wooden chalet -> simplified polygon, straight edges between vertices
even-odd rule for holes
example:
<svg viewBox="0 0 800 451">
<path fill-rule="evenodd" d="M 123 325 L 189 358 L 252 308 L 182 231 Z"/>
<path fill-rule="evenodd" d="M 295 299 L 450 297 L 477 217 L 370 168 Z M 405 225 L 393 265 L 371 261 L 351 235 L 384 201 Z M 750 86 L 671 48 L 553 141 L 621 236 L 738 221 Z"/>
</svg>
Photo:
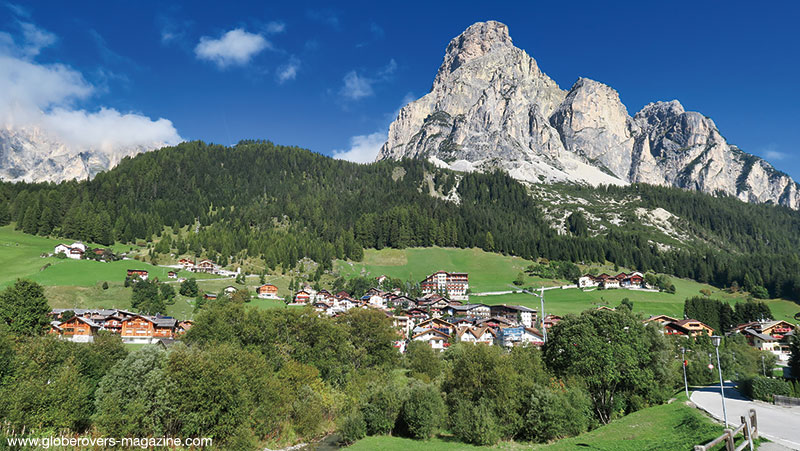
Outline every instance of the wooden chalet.
<svg viewBox="0 0 800 451">
<path fill-rule="evenodd" d="M 455 326 L 448 322 L 439 318 L 433 318 L 422 321 L 415 326 L 415 331 L 419 329 L 434 329 L 446 334 L 449 336 L 455 331 Z"/>
<path fill-rule="evenodd" d="M 176 333 L 177 320 L 173 318 L 155 316 L 136 315 L 123 321 L 121 335 L 123 341 L 129 343 L 151 343 L 160 338 L 174 338 Z"/>
<path fill-rule="evenodd" d="M 127 277 L 130 278 L 137 277 L 141 279 L 142 280 L 147 280 L 149 275 L 148 271 L 144 270 L 132 269 L 128 269 L 127 272 Z"/>
<path fill-rule="evenodd" d="M 196 272 L 213 273 L 217 271 L 217 265 L 212 261 L 207 259 L 203 259 L 198 263 L 194 266 L 193 270 Z"/>
<path fill-rule="evenodd" d="M 278 288 L 276 285 L 270 284 L 265 284 L 256 288 L 256 293 L 259 298 L 277 298 Z"/>
<path fill-rule="evenodd" d="M 655 323 L 663 326 L 669 323 L 680 321 L 678 319 L 665 315 L 655 315 L 643 321 L 645 324 L 650 323 Z"/>
<path fill-rule="evenodd" d="M 80 316 L 73 316 L 73 317 L 56 325 L 51 322 L 51 332 L 53 331 L 63 338 L 76 342 L 92 342 L 96 333 L 100 330 L 100 326 L 91 320 Z"/>
<path fill-rule="evenodd" d="M 302 291 L 297 292 L 294 298 L 294 303 L 300 303 L 304 304 L 309 302 L 311 300 L 311 296 L 310 293 L 304 290 L 300 290 Z"/>
<path fill-rule="evenodd" d="M 664 333 L 667 335 L 681 335 L 693 337 L 704 334 L 708 336 L 713 335 L 714 329 L 698 320 L 692 319 L 685 319 L 683 320 L 666 323 L 664 327 Z"/>
</svg>

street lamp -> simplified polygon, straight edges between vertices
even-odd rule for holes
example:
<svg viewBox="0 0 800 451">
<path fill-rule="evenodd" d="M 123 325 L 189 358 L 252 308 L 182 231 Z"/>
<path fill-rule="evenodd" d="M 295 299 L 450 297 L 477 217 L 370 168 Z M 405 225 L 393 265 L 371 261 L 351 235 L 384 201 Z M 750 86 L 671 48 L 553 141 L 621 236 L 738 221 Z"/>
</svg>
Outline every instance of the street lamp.
<svg viewBox="0 0 800 451">
<path fill-rule="evenodd" d="M 711 341 L 714 346 L 716 351 L 716 355 L 718 364 L 717 365 L 719 374 L 720 382 L 720 390 L 722 398 L 723 415 L 724 419 L 724 423 L 727 428 L 728 424 L 727 413 L 726 409 L 724 389 L 723 380 L 720 362 L 719 351 L 719 345 L 720 347 L 722 337 L 716 335 L 711 337 Z"/>
<path fill-rule="evenodd" d="M 681 348 L 682 356 L 682 361 L 683 375 L 685 387 L 685 391 L 687 398 L 687 402 L 689 399 L 688 385 L 686 371 L 687 362 L 685 358 L 685 353 L 686 349 L 683 347 Z"/>
</svg>

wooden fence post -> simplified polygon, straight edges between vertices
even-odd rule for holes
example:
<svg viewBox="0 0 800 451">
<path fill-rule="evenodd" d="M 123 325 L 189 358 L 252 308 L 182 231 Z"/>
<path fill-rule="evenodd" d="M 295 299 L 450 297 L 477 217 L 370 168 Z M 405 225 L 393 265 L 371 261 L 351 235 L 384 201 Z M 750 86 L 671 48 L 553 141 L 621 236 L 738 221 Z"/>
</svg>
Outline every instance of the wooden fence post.
<svg viewBox="0 0 800 451">
<path fill-rule="evenodd" d="M 749 415 L 751 419 L 751 423 L 753 430 L 753 439 L 757 439 L 759 435 L 758 432 L 758 426 L 757 417 L 755 409 L 749 409 Z"/>
<path fill-rule="evenodd" d="M 735 451 L 735 444 L 733 434 L 733 430 L 729 429 L 725 429 L 724 432 L 726 436 L 725 442 L 726 444 L 726 451 Z"/>
</svg>

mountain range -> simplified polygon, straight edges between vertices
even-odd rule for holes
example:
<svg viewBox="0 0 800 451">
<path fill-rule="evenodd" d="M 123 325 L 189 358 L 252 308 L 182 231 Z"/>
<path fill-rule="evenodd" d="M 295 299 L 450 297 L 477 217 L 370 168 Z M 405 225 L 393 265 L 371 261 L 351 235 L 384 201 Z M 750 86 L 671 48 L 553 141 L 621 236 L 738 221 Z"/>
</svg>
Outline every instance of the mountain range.
<svg viewBox="0 0 800 451">
<path fill-rule="evenodd" d="M 518 180 L 537 183 L 569 182 L 592 185 L 642 183 L 683 188 L 736 197 L 747 202 L 779 204 L 796 210 L 800 208 L 800 193 L 796 182 L 761 158 L 751 155 L 728 143 L 711 119 L 697 112 L 686 111 L 677 100 L 650 103 L 632 117 L 615 90 L 605 84 L 585 78 L 579 78 L 568 91 L 562 89 L 540 69 L 536 61 L 523 50 L 514 46 L 506 25 L 495 21 L 474 23 L 450 42 L 429 93 L 402 108 L 390 127 L 387 141 L 380 150 L 376 160 L 411 158 L 426 159 L 440 166 L 462 171 L 503 169 Z"/>
<path fill-rule="evenodd" d="M 125 157 L 160 148 L 167 144 L 163 142 L 155 142 L 144 145 L 130 145 L 124 146 L 113 144 L 101 145 L 97 147 L 85 147 L 69 144 L 38 126 L 16 127 L 7 125 L 0 128 L 0 179 L 15 182 L 21 181 L 32 182 L 58 182 L 66 180 L 93 178 L 97 173 L 113 168 Z"/>
</svg>

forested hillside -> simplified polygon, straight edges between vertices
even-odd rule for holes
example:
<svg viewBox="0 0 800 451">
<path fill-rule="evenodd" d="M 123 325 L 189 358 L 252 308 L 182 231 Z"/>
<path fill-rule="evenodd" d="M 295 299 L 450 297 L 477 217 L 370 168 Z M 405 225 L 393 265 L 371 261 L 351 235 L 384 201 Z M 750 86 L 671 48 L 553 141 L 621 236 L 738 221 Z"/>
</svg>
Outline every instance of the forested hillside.
<svg viewBox="0 0 800 451">
<path fill-rule="evenodd" d="M 0 184 L 0 219 L 32 234 L 57 235 L 109 244 L 115 241 L 130 242 L 159 235 L 165 226 L 189 230 L 174 247 L 184 247 L 198 255 L 237 260 L 249 257 L 263 259 L 270 268 L 294 266 L 299 258 L 309 257 L 329 269 L 333 258 L 361 260 L 364 248 L 427 246 L 473 247 L 530 258 L 542 257 L 579 262 L 612 261 L 622 266 L 668 273 L 726 287 L 733 282 L 760 296 L 800 298 L 800 214 L 785 208 L 753 204 L 676 189 L 641 185 L 593 188 L 565 186 L 549 187 L 562 193 L 603 199 L 610 206 L 620 199 L 634 199 L 623 207 L 664 208 L 676 216 L 689 235 L 676 245 L 662 246 L 652 234 L 633 219 L 594 231 L 579 212 L 572 215 L 565 233 L 560 233 L 544 212 L 553 207 L 530 193 L 530 189 L 501 172 L 464 174 L 436 168 L 426 161 L 385 161 L 365 166 L 332 159 L 306 150 L 259 141 L 244 141 L 233 147 L 191 142 L 125 159 L 118 167 L 89 181 L 55 184 Z"/>
</svg>

